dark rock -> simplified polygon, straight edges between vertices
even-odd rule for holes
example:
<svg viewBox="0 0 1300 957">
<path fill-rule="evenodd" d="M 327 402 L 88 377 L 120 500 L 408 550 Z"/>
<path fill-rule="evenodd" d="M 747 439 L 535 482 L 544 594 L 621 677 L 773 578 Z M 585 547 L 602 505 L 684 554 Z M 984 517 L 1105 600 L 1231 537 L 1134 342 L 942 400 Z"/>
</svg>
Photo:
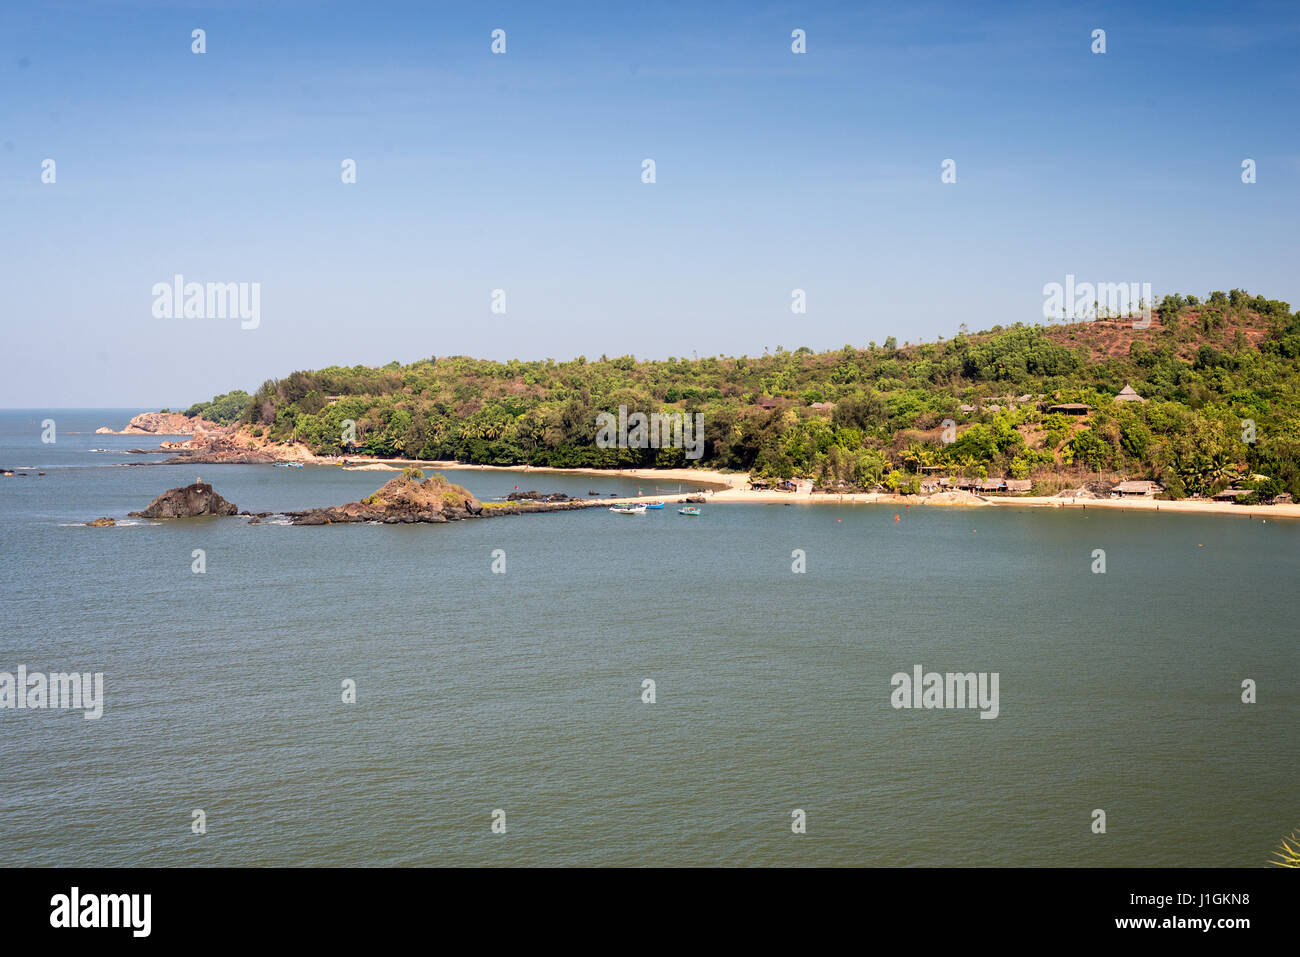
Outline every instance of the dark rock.
<svg viewBox="0 0 1300 957">
<path fill-rule="evenodd" d="M 506 501 L 534 501 L 557 502 L 565 502 L 570 501 L 569 497 L 563 493 L 555 493 L 545 494 L 535 491 L 527 491 L 525 492 L 511 492 L 506 497 Z"/>
<path fill-rule="evenodd" d="M 210 484 L 197 482 L 188 486 L 170 490 L 159 496 L 142 511 L 128 513 L 133 517 L 160 519 L 186 518 L 211 515 L 220 516 L 229 516 L 237 514 L 238 508 L 216 493 Z"/>
</svg>

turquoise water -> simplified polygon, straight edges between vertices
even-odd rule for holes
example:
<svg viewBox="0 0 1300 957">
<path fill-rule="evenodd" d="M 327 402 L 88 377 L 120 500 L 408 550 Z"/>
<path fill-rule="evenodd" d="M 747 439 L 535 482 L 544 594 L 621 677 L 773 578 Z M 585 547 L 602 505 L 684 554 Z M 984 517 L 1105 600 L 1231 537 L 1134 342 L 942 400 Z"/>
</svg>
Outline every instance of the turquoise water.
<svg viewBox="0 0 1300 957">
<path fill-rule="evenodd" d="M 157 493 L 201 476 L 240 508 L 261 511 L 351 502 L 383 484 L 386 473 L 256 466 L 120 467 L 140 457 L 88 450 L 151 446 L 149 438 L 87 434 L 130 418 L 126 412 L 0 412 L 0 466 L 45 469 L 46 476 L 0 478 L 0 548 L 5 616 L 0 671 L 103 671 L 106 703 L 97 722 L 70 711 L 0 710 L 0 865 L 278 865 L 573 864 L 1258 866 L 1300 821 L 1300 661 L 1293 604 L 1300 568 L 1300 523 L 1232 517 L 1046 510 L 706 505 L 699 520 L 667 510 L 632 519 L 594 510 L 427 526 L 292 527 L 225 519 L 91 529 L 77 523 L 142 507 Z M 893 710 L 890 677 L 918 663 L 927 670 L 999 673 L 999 717 L 982 721 L 975 710 Z M 448 475 L 484 498 L 512 490 L 636 492 L 634 480 L 466 471 Z M 40 443 L 40 421 L 50 416 L 60 429 L 54 446 Z M 1244 678 L 1259 682 L 1258 704 L 1240 703 Z M 207 811 L 208 834 L 190 833 L 192 809 Z M 1091 574 L 1093 548 L 1107 550 L 1107 574 Z M 1107 834 L 1090 833 L 1093 808 L 1107 811 Z M 807 834 L 790 832 L 793 808 L 807 811 Z M 807 552 L 807 574 L 790 572 L 794 548 Z M 340 701 L 344 678 L 357 681 L 357 704 Z M 657 703 L 640 702 L 644 678 L 656 681 Z M 206 550 L 206 574 L 190 571 L 194 548 Z M 496 808 L 506 811 L 507 834 L 489 830 Z M 506 574 L 492 574 L 493 550 L 506 551 Z"/>
</svg>

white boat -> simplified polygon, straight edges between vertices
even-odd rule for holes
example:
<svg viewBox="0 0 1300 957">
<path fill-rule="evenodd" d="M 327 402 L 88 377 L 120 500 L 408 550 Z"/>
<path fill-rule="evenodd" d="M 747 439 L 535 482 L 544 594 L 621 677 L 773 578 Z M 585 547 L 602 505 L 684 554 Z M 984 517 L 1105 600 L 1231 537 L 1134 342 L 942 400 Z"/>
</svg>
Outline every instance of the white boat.
<svg viewBox="0 0 1300 957">
<path fill-rule="evenodd" d="M 646 507 L 643 503 L 639 505 L 615 505 L 610 507 L 609 511 L 619 514 L 630 515 L 643 515 L 646 511 Z"/>
</svg>

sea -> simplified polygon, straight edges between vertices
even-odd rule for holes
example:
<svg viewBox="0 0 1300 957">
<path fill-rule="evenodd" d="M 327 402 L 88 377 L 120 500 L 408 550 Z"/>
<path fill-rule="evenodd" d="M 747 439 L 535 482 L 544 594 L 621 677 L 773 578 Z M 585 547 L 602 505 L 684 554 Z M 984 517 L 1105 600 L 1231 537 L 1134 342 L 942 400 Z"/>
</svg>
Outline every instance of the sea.
<svg viewBox="0 0 1300 957">
<path fill-rule="evenodd" d="M 0 866 L 1166 866 L 1260 867 L 1300 822 L 1300 522 L 1256 517 L 1067 509 L 712 504 L 685 518 L 676 501 L 694 485 L 593 475 L 455 470 L 443 473 L 489 502 L 515 491 L 663 495 L 668 508 L 633 518 L 595 509 L 433 525 L 300 527 L 239 517 L 157 522 L 126 518 L 162 492 L 200 477 L 242 510 L 272 512 L 357 501 L 392 475 L 319 466 L 158 465 L 157 437 L 95 434 L 101 425 L 119 429 L 140 409 L 0 410 L 0 467 L 27 474 L 0 478 L 0 672 L 103 674 L 99 717 L 75 707 L 0 707 Z M 898 679 L 975 674 L 997 707 L 938 689 L 927 705 Z"/>
</svg>

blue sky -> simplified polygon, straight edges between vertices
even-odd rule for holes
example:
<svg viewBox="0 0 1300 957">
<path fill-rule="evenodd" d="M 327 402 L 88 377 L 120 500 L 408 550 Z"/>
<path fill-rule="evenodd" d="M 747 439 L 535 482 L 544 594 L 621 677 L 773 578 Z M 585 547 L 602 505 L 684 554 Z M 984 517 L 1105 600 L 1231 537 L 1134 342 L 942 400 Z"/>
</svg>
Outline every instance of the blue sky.
<svg viewBox="0 0 1300 957">
<path fill-rule="evenodd" d="M 7 4 L 0 11 L 0 251 L 4 264 L 2 407 L 178 406 L 305 368 L 464 354 L 501 359 L 617 355 L 761 354 L 764 348 L 902 342 L 1041 317 L 1045 282 L 1150 282 L 1156 294 L 1240 287 L 1300 305 L 1297 230 L 1300 182 L 1300 6 L 1288 3 L 616 4 L 100 3 Z M 151 288 L 178 273 L 193 281 L 261 283 L 261 325 L 245 331 L 232 319 L 155 319 Z M 808 313 L 791 314 L 792 289 L 806 290 Z M 807 31 L 807 54 L 790 52 L 792 29 Z M 192 29 L 206 30 L 207 53 L 191 54 Z M 507 54 L 490 53 L 494 28 L 506 30 Z M 940 183 L 942 160 L 956 160 L 957 183 Z M 1242 159 L 1256 160 L 1258 182 L 1241 183 Z M 357 161 L 357 183 L 340 182 L 343 159 Z M 1106 54 L 1090 52 L 1093 29 L 1106 30 Z M 657 182 L 641 183 L 642 159 L 655 159 Z M 506 290 L 506 315 L 491 313 L 491 293 Z M 57 182 L 40 182 L 44 159 L 56 160 Z"/>
</svg>

